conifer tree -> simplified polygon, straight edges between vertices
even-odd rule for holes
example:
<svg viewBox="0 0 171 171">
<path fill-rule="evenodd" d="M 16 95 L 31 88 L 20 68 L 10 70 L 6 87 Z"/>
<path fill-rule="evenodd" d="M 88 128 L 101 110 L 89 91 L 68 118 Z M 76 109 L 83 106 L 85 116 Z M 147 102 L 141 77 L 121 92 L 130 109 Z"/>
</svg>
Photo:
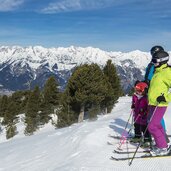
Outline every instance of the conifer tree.
<svg viewBox="0 0 171 171">
<path fill-rule="evenodd" d="M 8 124 L 6 128 L 6 139 L 8 139 L 14 137 L 17 133 L 17 128 L 14 122 L 12 122 Z"/>
<path fill-rule="evenodd" d="M 12 100 L 15 101 L 16 104 L 18 109 L 18 113 L 24 113 L 26 108 L 26 106 L 29 96 L 31 92 L 30 90 L 25 90 L 27 91 L 17 91 L 12 94 Z"/>
<path fill-rule="evenodd" d="M 84 113 L 85 109 L 89 106 L 90 108 L 93 106 L 99 105 L 105 98 L 108 93 L 108 89 L 110 85 L 106 81 L 106 79 L 102 71 L 98 65 L 97 64 L 93 64 L 89 65 L 87 64 L 85 64 L 77 68 L 71 77 L 68 82 L 67 88 L 69 93 L 69 95 L 71 98 L 70 103 L 75 112 L 78 112 L 79 119 L 78 120 L 82 121 L 84 117 Z"/>
<path fill-rule="evenodd" d="M 101 109 L 103 114 L 105 114 L 110 113 L 114 105 L 115 101 L 116 98 L 112 87 L 106 76 L 105 77 L 107 85 L 108 89 L 107 87 L 108 90 L 106 94 L 104 99 L 100 104 Z"/>
<path fill-rule="evenodd" d="M 67 90 L 65 92 L 61 94 L 60 103 L 58 107 L 57 113 L 58 119 L 57 125 L 55 125 L 59 128 L 68 126 L 75 122 L 77 122 L 77 115 L 73 114 L 75 113 L 73 112 L 69 102 L 69 98 Z"/>
<path fill-rule="evenodd" d="M 120 95 L 121 96 L 123 94 L 120 83 L 120 79 L 117 73 L 116 68 L 112 62 L 111 60 L 108 60 L 103 70 L 104 73 L 107 79 L 111 85 L 113 90 L 113 99 L 108 99 L 108 102 L 106 101 L 108 104 L 107 106 L 109 107 L 116 103 L 116 102 Z"/>
<path fill-rule="evenodd" d="M 96 106 L 93 105 L 92 107 L 88 109 L 88 115 L 90 120 L 96 120 L 97 118 L 97 114 L 100 114 L 101 112 L 101 110 L 100 105 L 94 105 Z"/>
<path fill-rule="evenodd" d="M 23 91 L 17 91 L 13 93 L 10 98 L 12 102 L 14 102 L 16 109 L 15 110 L 17 114 L 17 115 L 23 111 L 21 104 L 22 104 L 23 98 Z"/>
<path fill-rule="evenodd" d="M 40 91 L 38 86 L 37 85 L 31 93 L 28 100 L 26 108 L 26 114 L 25 121 L 26 125 L 25 132 L 26 135 L 29 135 L 34 134 L 32 133 L 38 129 L 39 121 L 39 117 L 38 113 L 40 106 Z"/>
<path fill-rule="evenodd" d="M 4 117 L 3 124 L 8 125 L 8 124 L 13 122 L 15 118 L 16 120 L 18 113 L 18 111 L 17 106 L 14 100 L 13 102 L 11 97 L 10 99 L 9 97 L 8 102 L 8 104 L 7 109 L 4 115 Z"/>
<path fill-rule="evenodd" d="M 36 118 L 37 116 L 37 112 L 39 111 L 40 103 L 40 90 L 38 86 L 36 86 L 32 92 L 31 92 L 27 102 L 26 109 L 26 116 L 28 116 L 32 118 Z"/>
<path fill-rule="evenodd" d="M 17 134 L 17 130 L 16 125 L 15 125 L 17 121 L 17 117 L 18 113 L 17 106 L 14 100 L 13 102 L 11 96 L 8 101 L 8 104 L 7 109 L 4 115 L 4 117 L 3 124 L 6 125 L 6 138 L 8 139 L 16 135 Z"/>
<path fill-rule="evenodd" d="M 51 106 L 51 107 L 54 106 L 58 105 L 59 101 L 59 95 L 58 84 L 56 80 L 55 81 L 55 76 L 54 78 L 53 76 L 49 78 L 45 84 L 43 91 L 44 100 L 45 104 L 47 104 Z"/>
<path fill-rule="evenodd" d="M 6 111 L 8 106 L 8 97 L 5 95 L 3 95 L 0 102 L 0 116 L 3 117 L 4 117 Z"/>
<path fill-rule="evenodd" d="M 46 82 L 42 93 L 43 97 L 43 99 L 41 105 L 41 112 L 42 110 L 41 116 L 42 122 L 46 123 L 47 122 L 48 122 L 50 118 L 49 115 L 49 114 L 54 113 L 54 109 L 59 105 L 59 95 L 58 84 L 55 78 L 56 77 L 51 76 Z"/>
<path fill-rule="evenodd" d="M 33 134 L 38 128 L 38 126 L 36 118 L 26 117 L 25 120 L 26 126 L 24 132 L 25 135 L 33 135 Z"/>
</svg>

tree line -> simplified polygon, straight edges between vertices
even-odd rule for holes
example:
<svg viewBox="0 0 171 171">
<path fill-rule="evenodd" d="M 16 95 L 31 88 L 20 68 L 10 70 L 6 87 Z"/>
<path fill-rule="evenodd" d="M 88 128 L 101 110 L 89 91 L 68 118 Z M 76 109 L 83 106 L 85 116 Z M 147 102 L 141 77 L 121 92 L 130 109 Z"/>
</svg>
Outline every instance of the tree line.
<svg viewBox="0 0 171 171">
<path fill-rule="evenodd" d="M 55 78 L 56 77 L 51 76 L 46 82 L 42 90 L 37 86 L 32 90 L 16 91 L 10 96 L 4 95 L 0 97 L 0 116 L 2 119 L 0 124 L 5 126 L 6 132 L 6 139 L 11 138 L 17 134 L 17 129 L 16 125 L 19 121 L 19 114 L 24 114 L 24 119 L 25 129 L 24 131 L 25 135 L 31 135 L 42 126 L 47 123 L 52 119 L 51 114 L 57 115 L 57 122 L 52 122 L 56 128 L 60 128 L 65 127 L 77 122 L 82 122 L 85 117 L 85 113 L 88 119 L 96 119 L 98 114 L 102 113 L 105 114 L 110 113 L 114 105 L 118 101 L 119 96 L 123 95 L 122 88 L 121 90 L 120 80 L 115 67 L 111 60 L 108 60 L 106 64 L 102 70 L 97 64 L 84 64 L 78 67 L 76 67 L 68 81 L 68 82 L 64 91 L 60 93 L 58 83 Z"/>
</svg>

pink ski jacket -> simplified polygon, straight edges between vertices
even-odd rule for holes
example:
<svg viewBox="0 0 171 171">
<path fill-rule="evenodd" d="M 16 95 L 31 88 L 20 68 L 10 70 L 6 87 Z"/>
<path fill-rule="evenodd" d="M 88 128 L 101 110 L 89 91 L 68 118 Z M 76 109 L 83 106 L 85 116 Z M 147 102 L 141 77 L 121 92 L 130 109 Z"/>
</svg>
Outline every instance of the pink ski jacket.
<svg viewBox="0 0 171 171">
<path fill-rule="evenodd" d="M 146 95 L 139 98 L 138 97 L 135 93 L 132 97 L 132 102 L 134 117 L 134 122 L 141 125 L 147 125 L 147 121 L 148 105 L 148 100 Z"/>
</svg>

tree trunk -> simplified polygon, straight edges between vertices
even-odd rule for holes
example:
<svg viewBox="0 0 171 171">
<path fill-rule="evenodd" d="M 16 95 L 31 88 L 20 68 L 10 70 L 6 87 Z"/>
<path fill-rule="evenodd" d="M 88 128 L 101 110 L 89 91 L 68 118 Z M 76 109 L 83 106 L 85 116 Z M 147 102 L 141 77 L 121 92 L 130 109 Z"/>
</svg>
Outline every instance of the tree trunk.
<svg viewBox="0 0 171 171">
<path fill-rule="evenodd" d="M 78 123 L 83 122 L 84 116 L 84 106 L 82 106 L 80 112 L 78 119 Z"/>
<path fill-rule="evenodd" d="M 104 111 L 104 115 L 108 114 L 107 113 L 107 107 L 105 107 Z"/>
</svg>

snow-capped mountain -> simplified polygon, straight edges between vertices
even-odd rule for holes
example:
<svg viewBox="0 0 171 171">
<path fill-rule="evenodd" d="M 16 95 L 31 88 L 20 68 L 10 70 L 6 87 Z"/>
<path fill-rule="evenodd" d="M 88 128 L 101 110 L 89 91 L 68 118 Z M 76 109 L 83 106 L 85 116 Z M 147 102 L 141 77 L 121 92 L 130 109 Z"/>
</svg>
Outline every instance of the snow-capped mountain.
<svg viewBox="0 0 171 171">
<path fill-rule="evenodd" d="M 56 48 L 46 48 L 39 46 L 30 47 L 10 46 L 0 46 L 0 89 L 6 89 L 14 91 L 16 90 L 33 88 L 37 83 L 41 88 L 44 84 L 44 83 L 50 75 L 54 75 L 57 79 L 62 89 L 65 85 L 72 72 L 75 67 L 81 64 L 88 63 L 88 64 L 95 63 L 102 67 L 106 64 L 107 60 L 111 59 L 116 66 L 118 73 L 120 76 L 122 85 L 126 93 L 133 84 L 136 79 L 143 79 L 144 71 L 151 58 L 149 53 L 145 52 L 142 52 L 138 50 L 127 53 L 117 52 L 108 52 L 95 48 L 89 47 L 85 48 L 72 46 L 67 48 L 60 47 Z"/>
</svg>

